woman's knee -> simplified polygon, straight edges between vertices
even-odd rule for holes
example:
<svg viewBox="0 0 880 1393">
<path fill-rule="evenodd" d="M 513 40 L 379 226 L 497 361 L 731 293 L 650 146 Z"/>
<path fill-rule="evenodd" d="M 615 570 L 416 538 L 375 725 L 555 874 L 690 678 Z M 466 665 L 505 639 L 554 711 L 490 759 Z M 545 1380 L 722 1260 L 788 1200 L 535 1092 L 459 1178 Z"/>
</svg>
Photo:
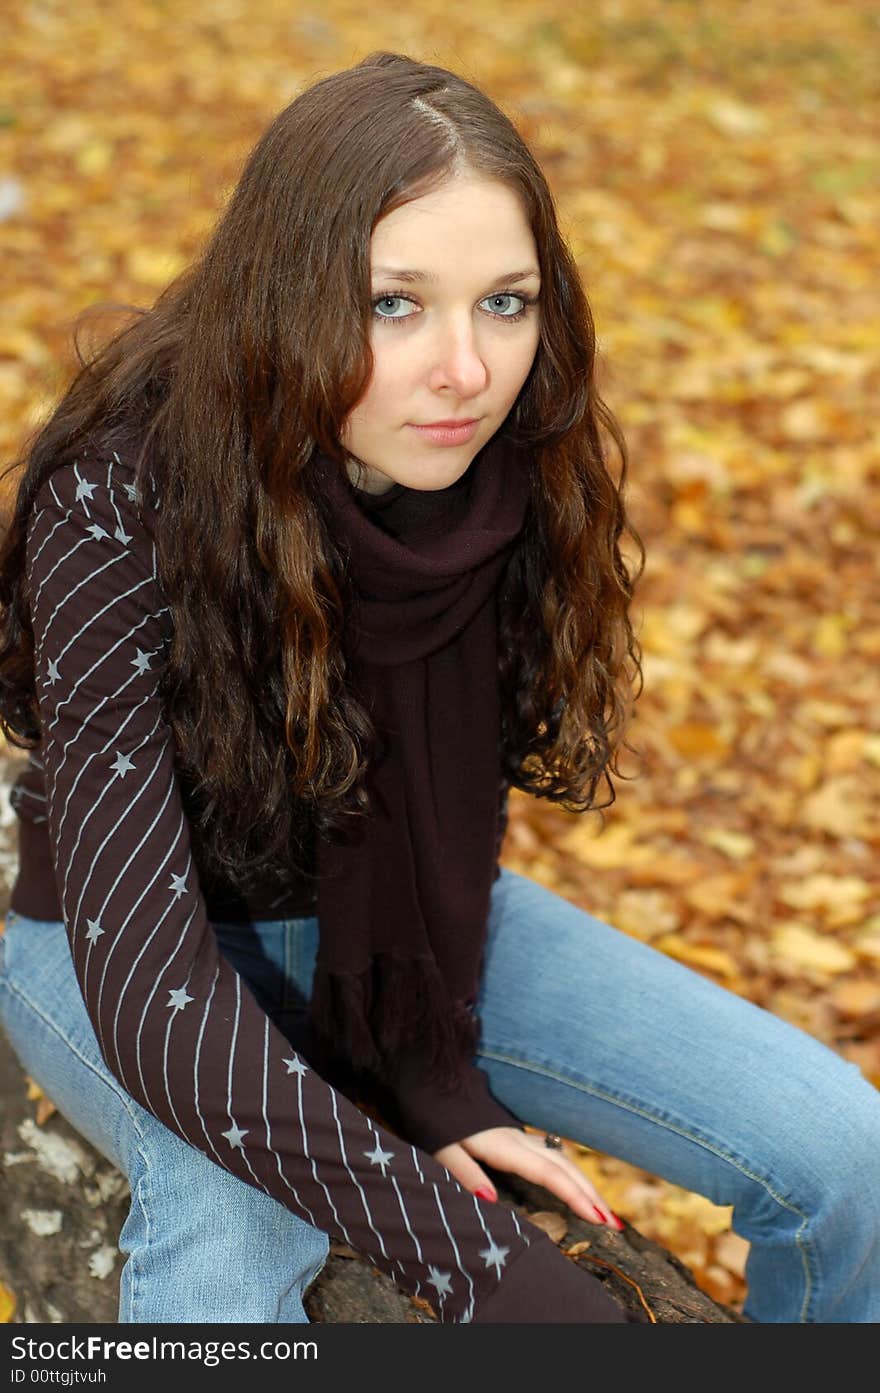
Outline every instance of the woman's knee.
<svg viewBox="0 0 880 1393">
<path fill-rule="evenodd" d="M 829 1226 L 880 1233 L 880 1191 L 872 1181 L 880 1151 L 880 1096 L 857 1067 L 813 1040 L 804 1043 L 797 1077 L 786 1076 L 784 1068 L 777 1080 L 775 1102 L 762 1154 L 766 1215 L 773 1214 L 775 1204 L 801 1215 L 807 1228 Z"/>
<path fill-rule="evenodd" d="M 127 1258 L 120 1285 L 120 1321 L 157 1322 L 235 1321 L 262 1323 L 301 1323 L 307 1320 L 302 1304 L 304 1292 L 320 1271 L 329 1253 L 329 1236 L 291 1212 L 256 1187 L 251 1187 L 163 1128 L 164 1135 L 149 1136 L 142 1157 L 142 1169 L 132 1185 L 132 1204 L 118 1241 Z"/>
</svg>

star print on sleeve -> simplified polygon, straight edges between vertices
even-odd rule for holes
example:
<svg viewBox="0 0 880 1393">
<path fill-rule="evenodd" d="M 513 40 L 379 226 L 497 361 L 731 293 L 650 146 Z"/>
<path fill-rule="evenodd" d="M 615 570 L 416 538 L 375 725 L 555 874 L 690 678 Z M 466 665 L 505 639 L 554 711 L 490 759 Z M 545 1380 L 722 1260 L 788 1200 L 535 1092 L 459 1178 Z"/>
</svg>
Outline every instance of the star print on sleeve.
<svg viewBox="0 0 880 1393">
<path fill-rule="evenodd" d="M 110 767 L 121 777 L 124 777 L 127 772 L 136 768 L 136 767 L 129 757 L 121 752 L 117 751 L 116 759 Z"/>
<path fill-rule="evenodd" d="M 184 875 L 172 874 L 171 880 L 168 887 L 175 892 L 175 901 L 180 899 L 184 893 L 188 893 L 186 883 L 186 879 Z"/>
<path fill-rule="evenodd" d="M 75 498 L 78 502 L 84 497 L 91 500 L 97 485 L 88 481 L 83 479 L 79 479 L 75 493 Z"/>
<path fill-rule="evenodd" d="M 100 540 L 109 537 L 110 535 L 100 524 L 94 523 L 85 530 L 96 540 Z"/>
<path fill-rule="evenodd" d="M 287 1071 L 287 1075 L 296 1074 L 302 1076 L 309 1070 L 303 1061 L 295 1057 L 281 1061 L 288 1066 Z"/>
<path fill-rule="evenodd" d="M 452 1293 L 451 1272 L 441 1272 L 433 1265 L 429 1267 L 429 1284 L 435 1287 L 438 1294 L 441 1298 Z"/>
<path fill-rule="evenodd" d="M 169 999 L 167 1006 L 173 1008 L 175 1011 L 184 1009 L 187 1004 L 195 999 L 188 995 L 185 988 L 184 988 L 169 991 Z"/>
<path fill-rule="evenodd" d="M 371 1164 L 380 1166 L 384 1178 L 387 1167 L 395 1154 L 388 1151 L 383 1151 L 378 1140 L 373 1152 L 365 1151 L 364 1155 L 370 1160 Z"/>
<path fill-rule="evenodd" d="M 131 665 L 136 667 L 140 675 L 150 670 L 150 660 L 153 654 L 148 652 L 143 652 L 140 648 L 136 648 L 136 657 L 131 660 Z"/>
<path fill-rule="evenodd" d="M 220 1134 L 229 1141 L 230 1147 L 243 1150 L 243 1139 L 249 1129 L 240 1130 L 235 1123 L 231 1128 Z"/>
<path fill-rule="evenodd" d="M 141 502 L 141 496 L 137 486 L 128 483 L 124 483 L 123 488 L 130 502 L 137 504 Z"/>
<path fill-rule="evenodd" d="M 86 939 L 93 944 L 97 942 L 98 937 L 106 932 L 101 926 L 100 919 L 96 920 L 87 919 L 88 931 L 86 934 Z"/>
<path fill-rule="evenodd" d="M 510 1251 L 508 1247 L 499 1247 L 493 1239 L 489 1248 L 480 1251 L 479 1256 L 484 1259 L 487 1268 L 491 1266 L 495 1267 L 497 1275 L 500 1277 L 501 1273 L 501 1267 L 506 1265 L 507 1256 Z"/>
<path fill-rule="evenodd" d="M 52 685 L 57 681 L 61 680 L 61 674 L 59 670 L 57 661 L 53 660 L 49 660 L 48 665 L 48 684 Z"/>
</svg>

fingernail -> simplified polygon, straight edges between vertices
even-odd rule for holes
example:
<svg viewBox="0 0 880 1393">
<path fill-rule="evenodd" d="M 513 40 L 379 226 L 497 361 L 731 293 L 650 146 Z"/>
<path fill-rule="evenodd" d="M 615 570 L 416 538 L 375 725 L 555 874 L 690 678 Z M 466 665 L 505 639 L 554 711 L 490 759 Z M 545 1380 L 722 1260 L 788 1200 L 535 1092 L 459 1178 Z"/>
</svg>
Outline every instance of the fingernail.
<svg viewBox="0 0 880 1393">
<path fill-rule="evenodd" d="M 483 1187 L 478 1189 L 474 1192 L 476 1196 L 489 1202 L 497 1202 L 497 1193 L 492 1189 L 487 1187 Z"/>
<path fill-rule="evenodd" d="M 611 1217 L 613 1218 L 614 1223 L 619 1231 L 623 1231 L 625 1227 L 624 1223 L 621 1220 L 617 1215 L 612 1213 Z"/>
<path fill-rule="evenodd" d="M 608 1217 L 600 1207 L 594 1205 L 595 1212 L 598 1214 L 601 1222 L 607 1224 L 609 1221 Z"/>
</svg>

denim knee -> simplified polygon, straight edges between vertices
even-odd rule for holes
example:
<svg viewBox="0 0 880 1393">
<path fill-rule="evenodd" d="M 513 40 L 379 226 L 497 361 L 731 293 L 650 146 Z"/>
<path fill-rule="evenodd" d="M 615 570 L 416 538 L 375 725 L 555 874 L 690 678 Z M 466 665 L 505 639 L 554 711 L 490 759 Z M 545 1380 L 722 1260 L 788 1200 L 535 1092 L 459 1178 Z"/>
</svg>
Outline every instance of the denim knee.
<svg viewBox="0 0 880 1393">
<path fill-rule="evenodd" d="M 148 1130 L 140 1174 L 132 1177 L 132 1205 L 118 1244 L 128 1256 L 120 1282 L 120 1322 L 199 1322 L 304 1323 L 308 1321 L 302 1303 L 304 1293 L 323 1267 L 329 1252 L 329 1236 L 263 1193 L 230 1173 L 156 1123 L 160 1131 Z"/>
</svg>

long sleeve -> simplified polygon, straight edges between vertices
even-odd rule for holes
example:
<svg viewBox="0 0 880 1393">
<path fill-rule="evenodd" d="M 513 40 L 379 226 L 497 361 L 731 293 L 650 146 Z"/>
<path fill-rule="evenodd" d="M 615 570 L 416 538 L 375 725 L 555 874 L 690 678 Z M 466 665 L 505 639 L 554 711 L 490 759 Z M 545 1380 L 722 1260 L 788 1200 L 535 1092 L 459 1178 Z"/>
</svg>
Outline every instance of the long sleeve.
<svg viewBox="0 0 880 1393">
<path fill-rule="evenodd" d="M 273 1025 L 238 974 L 218 951 L 194 861 L 170 731 L 158 692 L 158 669 L 172 630 L 158 578 L 152 534 L 144 522 L 133 471 L 117 458 L 85 458 L 57 470 L 40 491 L 28 532 L 28 573 L 52 861 L 77 979 L 105 1061 L 127 1091 L 164 1124 L 219 1165 L 362 1254 L 409 1292 L 429 1300 L 441 1321 L 574 1320 L 605 1323 L 627 1319 L 596 1282 L 576 1269 L 537 1229 L 528 1233 L 511 1208 L 478 1202 L 435 1160 L 376 1124 L 319 1076 Z M 554 1313 L 535 1315 L 537 1291 Z"/>
</svg>

